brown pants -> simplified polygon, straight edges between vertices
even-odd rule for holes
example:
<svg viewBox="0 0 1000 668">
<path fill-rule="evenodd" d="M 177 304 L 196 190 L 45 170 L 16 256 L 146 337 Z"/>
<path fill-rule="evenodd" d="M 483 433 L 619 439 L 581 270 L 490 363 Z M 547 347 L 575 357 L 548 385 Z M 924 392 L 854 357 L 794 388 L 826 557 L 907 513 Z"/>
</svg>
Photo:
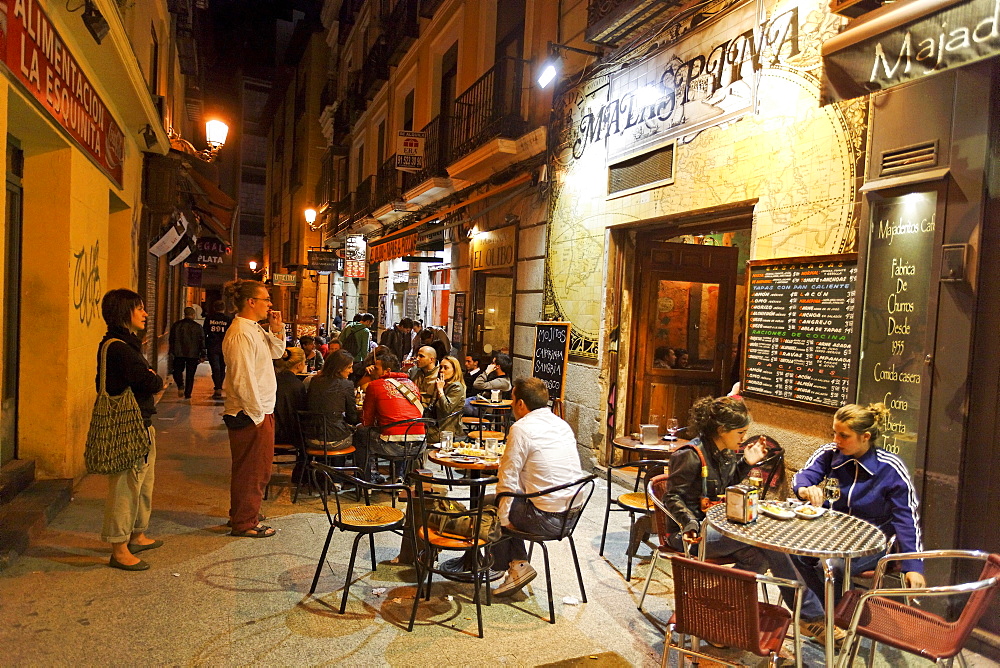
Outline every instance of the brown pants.
<svg viewBox="0 0 1000 668">
<path fill-rule="evenodd" d="M 270 478 L 273 463 L 274 445 L 274 423 L 273 414 L 267 414 L 260 425 L 228 430 L 232 457 L 230 519 L 233 533 L 243 532 L 257 525 L 265 488 Z"/>
</svg>

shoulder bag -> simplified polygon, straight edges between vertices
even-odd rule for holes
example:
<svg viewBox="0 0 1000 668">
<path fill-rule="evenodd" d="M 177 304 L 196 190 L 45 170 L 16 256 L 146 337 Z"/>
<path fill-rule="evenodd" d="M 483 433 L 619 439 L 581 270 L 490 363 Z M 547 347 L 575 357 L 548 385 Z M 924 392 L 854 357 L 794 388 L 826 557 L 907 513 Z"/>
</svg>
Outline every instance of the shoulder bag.
<svg viewBox="0 0 1000 668">
<path fill-rule="evenodd" d="M 88 473 L 111 475 L 119 473 L 135 466 L 148 455 L 150 448 L 149 433 L 144 423 L 140 409 L 131 388 L 127 387 L 122 394 L 112 397 L 106 392 L 106 374 L 107 354 L 110 344 L 117 341 L 124 343 L 119 339 L 109 339 L 102 347 L 100 356 L 99 383 L 99 392 L 95 402 L 86 441 L 84 457 Z"/>
</svg>

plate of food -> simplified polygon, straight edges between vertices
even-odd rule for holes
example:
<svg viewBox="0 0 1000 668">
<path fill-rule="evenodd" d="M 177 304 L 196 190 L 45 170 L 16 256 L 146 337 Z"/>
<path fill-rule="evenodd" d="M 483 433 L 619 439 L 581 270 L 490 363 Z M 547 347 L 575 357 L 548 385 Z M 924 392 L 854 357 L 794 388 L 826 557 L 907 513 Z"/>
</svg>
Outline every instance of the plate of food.
<svg viewBox="0 0 1000 668">
<path fill-rule="evenodd" d="M 764 501 L 759 504 L 760 512 L 773 518 L 782 520 L 793 519 L 797 514 L 793 511 L 785 508 L 773 502 Z"/>
<path fill-rule="evenodd" d="M 803 505 L 796 507 L 794 511 L 796 516 L 805 519 L 816 519 L 822 516 L 827 510 L 826 508 L 809 505 Z"/>
<path fill-rule="evenodd" d="M 458 448 L 456 451 L 461 455 L 469 457 L 481 457 L 486 455 L 485 449 L 471 448 Z"/>
<path fill-rule="evenodd" d="M 469 456 L 454 456 L 450 459 L 454 462 L 459 463 L 474 463 L 478 461 L 478 458 Z"/>
</svg>

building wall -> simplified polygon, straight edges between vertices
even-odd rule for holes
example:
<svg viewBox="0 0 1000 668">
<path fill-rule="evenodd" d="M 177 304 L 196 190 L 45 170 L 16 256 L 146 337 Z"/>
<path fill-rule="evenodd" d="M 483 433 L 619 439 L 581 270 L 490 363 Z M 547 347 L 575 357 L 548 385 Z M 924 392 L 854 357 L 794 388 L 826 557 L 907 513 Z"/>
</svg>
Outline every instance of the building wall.
<svg viewBox="0 0 1000 668">
<path fill-rule="evenodd" d="M 606 78 L 596 78 L 565 93 L 557 104 L 558 119 L 563 123 L 555 165 L 547 248 L 545 315 L 572 322 L 575 335 L 572 348 L 580 360 L 568 366 L 568 417 L 574 417 L 580 443 L 593 448 L 604 442 L 604 405 L 611 379 L 628 380 L 627 355 L 621 355 L 619 368 L 608 368 L 606 323 L 608 230 L 673 215 L 754 200 L 751 259 L 829 254 L 853 250 L 858 208 L 857 188 L 862 175 L 867 114 L 866 99 L 820 107 L 821 42 L 836 33 L 843 20 L 827 13 L 826 3 L 813 0 L 765 2 L 767 21 L 795 9 L 798 17 L 798 52 L 786 45 L 783 55 L 775 60 L 762 56 L 756 79 L 742 78 L 750 86 L 718 91 L 704 103 L 723 111 L 744 104 L 740 96 L 757 95 L 747 112 L 720 125 L 707 125 L 680 137 L 663 131 L 663 142 L 677 140 L 674 182 L 618 198 L 607 198 L 607 146 L 643 137 L 626 132 L 605 142 L 589 142 L 580 156 L 580 140 L 586 142 L 584 117 L 610 102 L 611 89 Z M 828 431 L 827 413 L 753 404 L 758 424 L 803 445 L 791 455 L 793 460 L 815 445 L 817 436 Z M 703 36 L 706 54 L 714 43 L 711 30 L 691 32 L 686 45 L 666 48 L 689 48 Z M 642 63 L 623 76 L 658 76 L 657 72 L 644 72 Z M 625 415 L 624 393 L 619 393 L 618 415 Z M 792 417 L 801 429 L 784 428 Z M 623 321 L 623 339 L 630 325 Z"/>
</svg>

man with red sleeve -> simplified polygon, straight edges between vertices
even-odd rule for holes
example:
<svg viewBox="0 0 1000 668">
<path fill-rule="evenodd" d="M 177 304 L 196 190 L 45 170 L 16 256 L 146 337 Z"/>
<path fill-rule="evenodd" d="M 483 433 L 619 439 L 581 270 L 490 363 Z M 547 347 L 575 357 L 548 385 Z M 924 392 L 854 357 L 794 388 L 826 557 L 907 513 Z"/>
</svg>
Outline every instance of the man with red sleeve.
<svg viewBox="0 0 1000 668">
<path fill-rule="evenodd" d="M 385 350 L 375 357 L 374 372 L 375 379 L 368 384 L 365 393 L 361 425 L 355 432 L 353 442 L 357 452 L 356 460 L 368 462 L 369 453 L 383 456 L 398 457 L 404 454 L 404 441 L 411 442 L 424 434 L 423 424 L 412 426 L 405 425 L 383 428 L 388 424 L 422 417 L 423 411 L 419 389 L 400 369 L 399 358 L 394 354 Z M 364 465 L 361 475 L 366 479 L 372 479 L 369 467 Z"/>
</svg>

